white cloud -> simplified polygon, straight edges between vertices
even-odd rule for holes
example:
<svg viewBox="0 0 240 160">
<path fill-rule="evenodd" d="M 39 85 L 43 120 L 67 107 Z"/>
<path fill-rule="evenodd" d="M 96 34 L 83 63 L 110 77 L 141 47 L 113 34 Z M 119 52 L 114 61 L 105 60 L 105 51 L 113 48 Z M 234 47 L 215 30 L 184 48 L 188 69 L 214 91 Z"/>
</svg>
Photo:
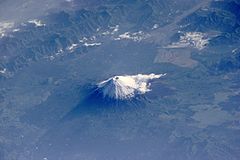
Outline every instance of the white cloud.
<svg viewBox="0 0 240 160">
<path fill-rule="evenodd" d="M 175 42 L 167 46 L 166 48 L 180 48 L 191 47 L 201 50 L 205 48 L 208 44 L 210 39 L 207 34 L 199 32 L 188 32 L 184 33 L 184 34 L 180 36 L 180 40 L 177 42 Z"/>
</svg>

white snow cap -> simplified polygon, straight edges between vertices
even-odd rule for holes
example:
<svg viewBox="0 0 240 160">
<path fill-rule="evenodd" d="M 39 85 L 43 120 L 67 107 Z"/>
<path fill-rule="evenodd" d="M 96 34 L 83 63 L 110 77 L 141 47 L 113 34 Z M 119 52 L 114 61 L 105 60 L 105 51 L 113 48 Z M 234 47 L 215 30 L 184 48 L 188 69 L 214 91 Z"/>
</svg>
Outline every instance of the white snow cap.
<svg viewBox="0 0 240 160">
<path fill-rule="evenodd" d="M 99 92 L 103 94 L 103 97 L 105 97 L 122 100 L 134 98 L 137 94 L 144 94 L 147 92 L 151 91 L 150 89 L 150 85 L 149 80 L 156 79 L 166 75 L 167 74 L 160 74 L 156 75 L 152 73 L 152 74 L 147 75 L 139 74 L 135 75 L 115 76 L 108 79 L 97 84 L 98 90 Z"/>
</svg>

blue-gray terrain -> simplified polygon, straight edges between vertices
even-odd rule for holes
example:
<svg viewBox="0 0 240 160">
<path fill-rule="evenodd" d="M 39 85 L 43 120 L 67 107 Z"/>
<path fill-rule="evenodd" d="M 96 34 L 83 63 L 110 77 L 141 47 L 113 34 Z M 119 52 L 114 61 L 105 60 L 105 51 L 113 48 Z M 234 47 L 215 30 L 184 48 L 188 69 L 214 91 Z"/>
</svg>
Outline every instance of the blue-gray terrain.
<svg viewBox="0 0 240 160">
<path fill-rule="evenodd" d="M 0 0 L 0 160 L 240 160 L 240 0 L 41 0 Z M 143 95 L 124 101 L 114 101 L 95 94 L 94 89 L 98 83 L 111 77 L 118 75 L 152 74 L 167 74 L 163 77 L 152 81 L 150 91 Z"/>
</svg>

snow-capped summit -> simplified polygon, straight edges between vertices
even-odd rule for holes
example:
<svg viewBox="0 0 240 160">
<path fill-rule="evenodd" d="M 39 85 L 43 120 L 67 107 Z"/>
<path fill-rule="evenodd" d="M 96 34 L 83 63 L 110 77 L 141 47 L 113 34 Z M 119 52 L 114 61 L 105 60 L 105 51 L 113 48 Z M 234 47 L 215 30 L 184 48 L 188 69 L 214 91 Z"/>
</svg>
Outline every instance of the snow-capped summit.
<svg viewBox="0 0 240 160">
<path fill-rule="evenodd" d="M 149 80 L 156 79 L 166 75 L 167 74 L 157 74 L 159 75 L 151 74 L 147 75 L 139 74 L 138 75 L 134 75 L 116 76 L 112 77 L 108 79 L 97 84 L 98 89 L 97 90 L 105 97 L 121 100 L 129 99 L 134 97 L 139 94 L 143 94 L 150 91 L 150 85 Z"/>
</svg>

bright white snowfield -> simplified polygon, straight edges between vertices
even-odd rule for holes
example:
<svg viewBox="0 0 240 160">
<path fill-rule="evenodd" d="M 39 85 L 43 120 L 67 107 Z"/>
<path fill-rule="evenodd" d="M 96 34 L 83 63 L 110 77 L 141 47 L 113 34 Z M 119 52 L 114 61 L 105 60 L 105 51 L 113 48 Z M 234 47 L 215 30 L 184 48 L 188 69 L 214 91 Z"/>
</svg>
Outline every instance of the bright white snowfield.
<svg viewBox="0 0 240 160">
<path fill-rule="evenodd" d="M 147 92 L 151 91 L 149 81 L 153 79 L 157 79 L 161 77 L 167 75 L 165 74 L 157 74 L 159 75 L 151 74 L 147 75 L 139 74 L 138 75 L 134 75 L 116 76 L 112 77 L 108 79 L 97 84 L 98 90 L 101 94 L 102 92 L 103 97 L 114 98 L 112 99 L 123 100 L 130 99 L 140 94 L 144 94 Z"/>
</svg>

